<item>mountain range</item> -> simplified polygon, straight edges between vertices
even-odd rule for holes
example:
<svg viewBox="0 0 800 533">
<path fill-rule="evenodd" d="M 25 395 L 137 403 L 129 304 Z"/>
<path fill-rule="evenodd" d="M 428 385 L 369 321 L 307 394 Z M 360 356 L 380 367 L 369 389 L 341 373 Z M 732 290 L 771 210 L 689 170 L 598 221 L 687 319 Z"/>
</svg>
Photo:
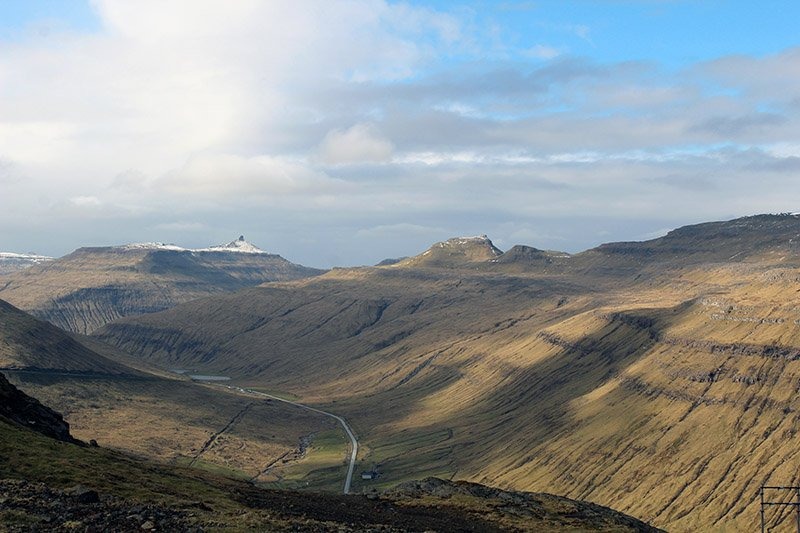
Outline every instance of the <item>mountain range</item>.
<svg viewBox="0 0 800 533">
<path fill-rule="evenodd" d="M 44 320 L 72 332 L 87 333 L 117 318 L 162 310 L 177 304 L 213 294 L 228 292 L 270 281 L 292 280 L 317 275 L 324 271 L 294 264 L 278 255 L 264 252 L 241 237 L 228 244 L 201 249 L 188 249 L 160 243 L 131 244 L 122 246 L 81 248 L 63 257 L 34 265 L 0 277 L 0 298 Z"/>
<path fill-rule="evenodd" d="M 743 530 L 758 522 L 761 485 L 800 485 L 794 440 L 800 426 L 797 384 L 800 380 L 800 216 L 782 213 L 686 226 L 651 241 L 605 244 L 575 255 L 518 245 L 503 253 L 485 236 L 456 238 L 435 244 L 418 255 L 376 266 L 308 272 L 302 279 L 249 280 L 249 285 L 217 285 L 215 276 L 204 279 L 192 265 L 216 253 L 141 246 L 84 251 L 1 278 L 7 284 L 0 294 L 45 301 L 73 286 L 107 287 L 109 295 L 166 278 L 174 298 L 156 308 L 142 304 L 97 316 L 99 305 L 74 292 L 69 317 L 31 308 L 31 313 L 91 337 L 70 337 L 115 362 L 136 361 L 137 371 L 189 369 L 194 373 L 229 378 L 232 386 L 264 391 L 345 416 L 359 438 L 358 470 L 379 469 L 377 481 L 355 480 L 355 493 L 433 477 L 493 485 L 505 490 L 544 491 L 612 507 L 672 531 Z M 88 388 L 26 378 L 32 391 L 54 401 Z M 173 396 L 172 405 L 197 405 L 193 385 L 172 374 L 176 388 L 187 387 L 183 399 Z M 105 428 L 113 423 L 86 406 L 74 413 Z M 331 480 L 324 467 L 308 467 L 299 479 Z M 770 510 L 771 528 L 791 518 L 789 508 Z M 97 280 L 133 271 L 132 278 L 104 285 Z M 141 408 L 148 408 L 167 387 L 155 386 Z M 116 384 L 114 395 L 127 397 L 132 389 Z M 76 267 L 80 254 L 88 254 L 87 269 Z M 336 429 L 322 425 L 317 434 L 333 436 Z M 64 268 L 62 278 L 52 267 L 66 260 Z M 259 432 L 243 438 L 254 446 Z M 229 258 L 229 269 L 239 268 L 238 259 Z M 251 468 L 239 461 L 232 470 Z"/>
</svg>

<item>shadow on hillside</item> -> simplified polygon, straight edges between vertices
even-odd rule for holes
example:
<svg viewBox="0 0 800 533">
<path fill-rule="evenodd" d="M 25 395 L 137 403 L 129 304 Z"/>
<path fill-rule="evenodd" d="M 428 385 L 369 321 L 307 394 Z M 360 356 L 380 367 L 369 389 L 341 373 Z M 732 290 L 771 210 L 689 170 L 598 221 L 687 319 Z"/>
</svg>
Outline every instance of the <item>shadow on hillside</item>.
<svg viewBox="0 0 800 533">
<path fill-rule="evenodd" d="M 571 423 L 570 405 L 574 401 L 606 384 L 647 354 L 657 342 L 658 334 L 653 321 L 647 317 L 673 313 L 676 309 L 638 309 L 636 315 L 611 315 L 603 327 L 587 334 L 575 342 L 568 342 L 555 336 L 534 332 L 543 350 L 556 345 L 558 352 L 506 376 L 501 387 L 487 391 L 461 410 L 457 420 L 441 421 L 404 431 L 401 438 L 410 444 L 405 451 L 401 446 L 395 457 L 387 457 L 387 468 L 392 468 L 393 463 L 404 468 L 414 468 L 414 461 L 406 453 L 423 457 L 419 473 L 429 474 L 438 467 L 453 473 L 486 471 L 487 463 L 503 457 L 512 440 L 518 451 L 522 442 L 527 449 L 536 448 L 562 433 Z M 464 373 L 455 365 L 441 363 L 437 360 L 400 387 L 379 393 L 368 399 L 360 398 L 357 403 L 380 405 L 382 412 L 391 412 L 391 420 L 399 420 L 431 408 L 423 403 L 431 396 L 459 382 Z M 370 428 L 365 428 L 368 437 L 377 437 L 382 442 L 391 442 L 390 434 L 370 435 Z M 419 447 L 413 448 L 414 434 L 418 435 Z M 529 456 L 517 458 L 522 463 L 534 459 Z M 403 478 L 414 478 L 415 473 L 404 473 Z M 392 452 L 392 446 L 386 446 L 382 453 Z M 453 428 L 447 436 L 444 424 Z M 425 391 L 425 396 L 419 397 L 419 390 Z"/>
</svg>

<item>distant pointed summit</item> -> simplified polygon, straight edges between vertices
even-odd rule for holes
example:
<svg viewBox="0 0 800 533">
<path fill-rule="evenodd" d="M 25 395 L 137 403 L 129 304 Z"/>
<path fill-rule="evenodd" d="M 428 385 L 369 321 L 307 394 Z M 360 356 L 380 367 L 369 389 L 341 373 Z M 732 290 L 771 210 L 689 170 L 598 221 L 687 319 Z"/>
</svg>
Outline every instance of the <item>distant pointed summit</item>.
<svg viewBox="0 0 800 533">
<path fill-rule="evenodd" d="M 238 239 L 223 245 L 213 246 L 209 248 L 205 249 L 193 250 L 199 252 L 213 251 L 216 252 L 231 252 L 254 253 L 259 253 L 261 254 L 268 253 L 245 240 L 243 235 L 240 235 Z"/>
</svg>

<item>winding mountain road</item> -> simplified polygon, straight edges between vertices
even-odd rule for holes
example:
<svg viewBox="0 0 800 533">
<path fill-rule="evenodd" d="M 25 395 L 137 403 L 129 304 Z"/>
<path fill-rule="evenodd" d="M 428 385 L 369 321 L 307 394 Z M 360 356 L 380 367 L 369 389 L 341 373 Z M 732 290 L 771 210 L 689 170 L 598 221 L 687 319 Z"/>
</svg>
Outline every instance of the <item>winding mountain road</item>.
<svg viewBox="0 0 800 533">
<path fill-rule="evenodd" d="M 340 423 L 350 440 L 351 444 L 351 450 L 349 456 L 349 464 L 343 488 L 343 494 L 349 494 L 358 451 L 358 442 L 354 433 L 349 425 L 343 417 L 320 409 L 272 395 L 249 389 L 227 385 L 223 385 L 223 387 L 240 392 L 256 396 L 263 397 L 289 404 L 311 411 L 330 417 L 336 420 Z"/>
</svg>

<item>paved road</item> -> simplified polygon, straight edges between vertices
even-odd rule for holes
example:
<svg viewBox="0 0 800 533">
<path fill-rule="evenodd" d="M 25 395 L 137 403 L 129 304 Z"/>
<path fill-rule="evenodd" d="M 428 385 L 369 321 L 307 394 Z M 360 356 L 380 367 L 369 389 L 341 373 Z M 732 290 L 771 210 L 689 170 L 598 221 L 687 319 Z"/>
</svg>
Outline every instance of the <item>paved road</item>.
<svg viewBox="0 0 800 533">
<path fill-rule="evenodd" d="M 259 392 L 254 390 L 227 385 L 222 386 L 240 392 L 267 398 L 289 404 L 333 418 L 339 422 L 348 436 L 351 442 L 351 449 L 348 469 L 343 488 L 343 494 L 349 494 L 353 475 L 358 451 L 358 442 L 350 426 L 343 417 L 303 404 L 285 399 L 265 393 Z"/>
</svg>

